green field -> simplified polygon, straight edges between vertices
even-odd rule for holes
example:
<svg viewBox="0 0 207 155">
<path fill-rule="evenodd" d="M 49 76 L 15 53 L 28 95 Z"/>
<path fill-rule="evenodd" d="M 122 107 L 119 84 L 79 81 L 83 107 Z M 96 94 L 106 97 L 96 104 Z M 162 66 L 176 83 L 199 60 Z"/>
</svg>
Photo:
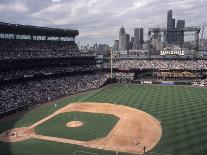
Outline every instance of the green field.
<svg viewBox="0 0 207 155">
<path fill-rule="evenodd" d="M 64 138 L 76 140 L 86 141 L 93 140 L 104 137 L 108 134 L 115 125 L 118 122 L 119 118 L 113 115 L 103 114 L 92 113 L 80 112 L 71 112 L 67 113 L 63 113 L 56 116 L 52 118 L 40 125 L 35 128 L 36 133 L 42 135 L 54 137 Z M 83 122 L 83 126 L 76 128 L 70 128 L 66 126 L 67 123 L 76 119 L 79 121 Z"/>
<path fill-rule="evenodd" d="M 196 88 L 189 86 L 171 86 L 149 85 L 123 84 L 115 84 L 93 92 L 77 97 L 63 99 L 56 102 L 60 108 L 70 103 L 75 102 L 78 97 L 78 101 L 97 102 L 108 102 L 116 104 L 120 104 L 136 108 L 144 111 L 159 119 L 162 123 L 163 134 L 160 141 L 155 148 L 146 154 L 153 155 L 206 155 L 207 153 L 207 89 L 203 88 Z M 33 139 L 12 144 L 0 142 L 0 155 L 58 155 L 56 154 L 65 155 L 71 155 L 75 152 L 81 151 L 95 153 L 99 155 L 115 155 L 115 152 L 105 151 L 80 147 L 81 146 L 44 141 Z M 45 117 L 57 110 L 54 106 L 54 103 L 36 108 L 25 115 L 15 119 L 15 120 L 0 122 L 0 132 L 11 128 L 28 126 Z M 128 155 L 125 153 L 118 153 L 121 155 Z"/>
</svg>

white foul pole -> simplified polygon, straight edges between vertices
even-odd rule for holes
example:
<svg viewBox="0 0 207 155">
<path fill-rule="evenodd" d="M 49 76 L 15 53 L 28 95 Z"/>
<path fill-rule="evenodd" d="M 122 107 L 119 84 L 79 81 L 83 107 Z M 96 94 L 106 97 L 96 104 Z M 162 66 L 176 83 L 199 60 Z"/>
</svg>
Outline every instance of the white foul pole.
<svg viewBox="0 0 207 155">
<path fill-rule="evenodd" d="M 113 61 L 112 63 L 113 57 L 113 52 L 111 48 L 110 52 L 111 50 L 110 55 L 111 60 L 110 62 L 111 72 L 110 77 L 112 80 L 113 76 Z"/>
</svg>

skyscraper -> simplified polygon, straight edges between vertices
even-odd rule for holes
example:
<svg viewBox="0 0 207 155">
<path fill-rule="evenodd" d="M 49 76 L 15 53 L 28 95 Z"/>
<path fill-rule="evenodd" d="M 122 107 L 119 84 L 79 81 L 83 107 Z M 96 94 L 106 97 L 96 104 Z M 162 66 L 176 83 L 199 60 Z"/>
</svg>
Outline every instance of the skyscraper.
<svg viewBox="0 0 207 155">
<path fill-rule="evenodd" d="M 172 18 L 171 27 L 173 30 L 175 27 L 175 18 Z"/>
<path fill-rule="evenodd" d="M 172 32 L 171 31 L 172 35 L 171 33 L 172 37 L 171 35 L 172 38 L 171 39 L 173 43 L 177 42 L 176 38 L 177 34 L 177 32 L 175 30 L 175 18 L 172 18 L 172 24 L 171 22 L 172 26 L 171 24 Z"/>
<path fill-rule="evenodd" d="M 178 20 L 177 23 L 177 28 L 185 28 L 185 20 Z"/>
<path fill-rule="evenodd" d="M 177 22 L 177 26 L 176 27 L 178 31 L 179 29 L 179 32 L 177 34 L 177 39 L 176 37 L 177 42 L 183 44 L 184 42 L 184 31 L 181 30 L 184 28 L 185 28 L 185 20 L 178 20 Z"/>
<path fill-rule="evenodd" d="M 142 45 L 144 42 L 144 29 L 142 28 L 140 28 L 140 44 Z"/>
<path fill-rule="evenodd" d="M 134 49 L 138 49 L 139 43 L 139 39 L 140 33 L 139 28 L 135 28 L 134 31 L 134 46 L 133 44 Z"/>
<path fill-rule="evenodd" d="M 117 51 L 118 49 L 119 51 L 119 40 L 115 40 L 114 43 L 113 50 Z"/>
<path fill-rule="evenodd" d="M 119 50 L 121 51 L 126 50 L 126 37 L 125 28 L 123 26 L 120 28 L 119 35 Z"/>
<path fill-rule="evenodd" d="M 172 21 L 172 10 L 169 10 L 167 14 L 167 29 L 171 28 L 171 27 L 172 23 L 171 25 Z"/>
<path fill-rule="evenodd" d="M 128 34 L 126 34 L 126 48 L 128 51 L 129 47 L 130 39 L 130 35 Z"/>
<path fill-rule="evenodd" d="M 172 18 L 173 11 L 171 10 L 169 10 L 167 14 L 167 42 L 170 43 L 176 42 L 176 37 L 175 24 L 175 20 L 176 19 Z"/>
<path fill-rule="evenodd" d="M 153 51 L 157 54 L 160 52 L 161 48 L 161 34 L 158 30 L 158 32 L 155 32 L 153 36 L 152 41 Z"/>
<path fill-rule="evenodd" d="M 128 44 L 128 49 L 131 50 L 133 49 L 134 37 L 131 37 L 130 42 Z"/>
<path fill-rule="evenodd" d="M 141 48 L 144 41 L 144 37 L 143 39 L 144 35 L 144 29 L 142 28 L 135 28 L 134 31 L 134 46 L 133 44 L 134 49 L 138 49 Z"/>
<path fill-rule="evenodd" d="M 130 35 L 128 34 L 126 34 L 126 41 L 127 43 L 130 42 Z"/>
<path fill-rule="evenodd" d="M 131 37 L 131 42 L 134 42 L 134 37 Z"/>
</svg>

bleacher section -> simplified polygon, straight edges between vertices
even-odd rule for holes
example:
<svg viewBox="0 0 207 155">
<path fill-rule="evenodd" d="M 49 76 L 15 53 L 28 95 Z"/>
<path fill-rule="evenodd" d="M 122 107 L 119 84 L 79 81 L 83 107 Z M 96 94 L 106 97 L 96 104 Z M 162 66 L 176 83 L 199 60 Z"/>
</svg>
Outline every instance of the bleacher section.
<svg viewBox="0 0 207 155">
<path fill-rule="evenodd" d="M 47 58 L 60 58 L 75 57 L 80 56 L 80 53 L 77 44 L 73 41 L 56 41 L 28 40 L 23 40 L 5 39 L 0 39 L 0 60 L 23 59 L 28 59 Z"/>
<path fill-rule="evenodd" d="M 34 106 L 57 98 L 63 96 L 74 94 L 76 93 L 101 87 L 108 78 L 108 74 L 102 73 L 98 70 L 94 56 L 82 55 L 78 48 L 78 46 L 75 42 L 75 38 L 78 34 L 77 30 L 60 29 L 40 27 L 11 24 L 0 23 L 0 97 L 0 118 Z"/>
</svg>

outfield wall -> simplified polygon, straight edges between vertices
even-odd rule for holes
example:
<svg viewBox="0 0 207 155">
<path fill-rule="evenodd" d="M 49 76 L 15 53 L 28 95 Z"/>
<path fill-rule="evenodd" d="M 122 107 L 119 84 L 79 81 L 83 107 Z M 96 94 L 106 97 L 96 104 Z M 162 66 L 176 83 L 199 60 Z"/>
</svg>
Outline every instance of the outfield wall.
<svg viewBox="0 0 207 155">
<path fill-rule="evenodd" d="M 148 80 L 133 80 L 132 83 L 143 84 L 153 84 L 168 85 L 191 85 L 194 84 L 190 81 L 162 81 Z"/>
</svg>

